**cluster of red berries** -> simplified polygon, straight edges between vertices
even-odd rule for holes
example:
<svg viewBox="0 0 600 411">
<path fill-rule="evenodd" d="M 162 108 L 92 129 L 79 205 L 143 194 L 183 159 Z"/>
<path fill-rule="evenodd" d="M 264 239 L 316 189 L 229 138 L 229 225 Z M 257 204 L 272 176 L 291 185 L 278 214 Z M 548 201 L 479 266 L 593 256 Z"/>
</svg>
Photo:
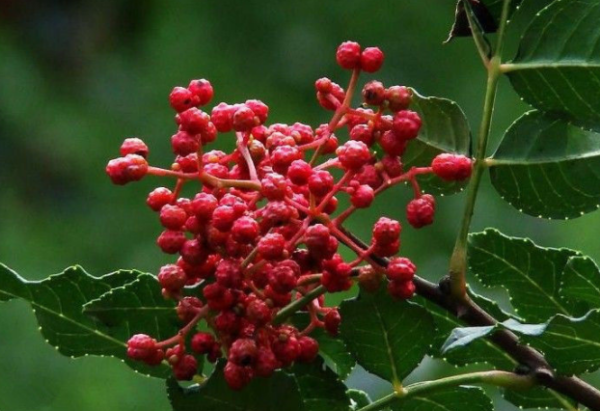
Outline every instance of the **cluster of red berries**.
<svg viewBox="0 0 600 411">
<path fill-rule="evenodd" d="M 269 107 L 256 99 L 240 104 L 218 103 L 209 114 L 199 108 L 211 102 L 214 90 L 207 80 L 193 80 L 187 88 L 177 87 L 170 94 L 170 104 L 175 111 L 178 130 L 170 139 L 176 158 L 169 170 L 147 165 L 148 148 L 139 138 L 126 139 L 121 148 L 121 158 L 109 161 L 106 171 L 116 185 L 138 180 L 149 174 L 177 179 L 173 190 L 161 186 L 148 194 L 147 205 L 158 214 L 163 230 L 156 242 L 164 253 L 180 255 L 175 263 L 163 266 L 157 275 L 165 298 L 178 300 L 177 312 L 184 325 L 177 336 L 160 342 L 147 335 L 133 335 L 128 344 L 128 356 L 152 365 L 167 361 L 178 379 L 191 379 L 197 372 L 196 356 L 203 355 L 212 363 L 227 352 L 224 375 L 231 388 L 242 389 L 254 376 L 265 377 L 297 361 L 313 361 L 320 346 L 309 334 L 319 326 L 336 335 L 341 319 L 337 308 L 324 305 L 323 294 L 348 290 L 356 280 L 366 289 L 377 289 L 386 275 L 390 295 L 405 300 L 414 294 L 415 265 L 407 258 L 399 257 L 401 222 L 383 216 L 374 224 L 370 246 L 360 245 L 342 225 L 355 210 L 369 207 L 379 193 L 399 183 L 410 183 L 415 197 L 406 207 L 408 223 L 417 228 L 433 223 L 435 208 L 434 197 L 421 192 L 417 176 L 433 173 L 446 180 L 468 179 L 472 166 L 470 158 L 447 153 L 436 157 L 430 167 L 403 168 L 402 156 L 408 144 L 418 136 L 422 120 L 416 112 L 408 110 L 412 97 L 410 88 L 395 86 L 387 88 L 379 81 L 370 81 L 362 90 L 364 107 L 352 109 L 351 102 L 360 71 L 375 72 L 382 66 L 384 55 L 376 46 L 363 49 L 355 42 L 346 42 L 339 46 L 336 57 L 340 66 L 353 71 L 347 91 L 325 77 L 316 81 L 317 99 L 324 108 L 335 112 L 330 122 L 314 129 L 303 123 L 266 125 Z M 203 149 L 219 135 L 231 132 L 237 146 L 231 153 Z M 285 321 L 292 312 L 305 311 L 311 321 L 302 331 Z M 191 181 L 201 181 L 201 189 L 192 199 L 180 196 L 182 187 Z M 337 251 L 341 243 L 355 252 L 356 259 L 346 262 Z M 348 194 L 351 206 L 338 212 L 338 196 Z M 350 139 L 342 144 L 335 133 L 347 127 Z M 387 268 L 378 264 L 373 257 L 392 257 Z M 194 332 L 202 319 L 212 332 Z M 340 169 L 341 177 L 335 178 L 332 169 Z"/>
</svg>

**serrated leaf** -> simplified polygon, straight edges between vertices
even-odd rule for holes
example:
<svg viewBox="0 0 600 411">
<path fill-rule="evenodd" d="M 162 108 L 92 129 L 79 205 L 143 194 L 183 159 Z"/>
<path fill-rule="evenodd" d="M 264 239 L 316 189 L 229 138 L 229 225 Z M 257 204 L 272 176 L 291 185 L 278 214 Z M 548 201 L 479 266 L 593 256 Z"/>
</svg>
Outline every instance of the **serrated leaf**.
<svg viewBox="0 0 600 411">
<path fill-rule="evenodd" d="M 435 357 L 442 358 L 449 363 L 456 366 L 464 366 L 469 364 L 486 363 L 497 369 L 508 370 L 512 370 L 517 363 L 510 356 L 491 341 L 483 339 L 472 344 L 465 350 L 458 352 L 449 352 L 442 354 L 441 348 L 452 331 L 456 328 L 466 326 L 456 316 L 444 309 L 418 296 L 414 301 L 423 306 L 432 314 L 436 327 L 436 332 L 433 344 L 432 350 L 429 354 Z M 504 321 L 510 317 L 498 307 L 496 303 L 469 290 L 471 299 L 493 316 L 500 321 Z"/>
<path fill-rule="evenodd" d="M 317 328 L 311 332 L 310 336 L 319 342 L 319 355 L 324 358 L 326 363 L 341 379 L 345 379 L 351 372 L 357 362 L 350 353 L 348 348 L 340 336 L 336 337 L 330 335 L 323 328 Z M 310 320 L 307 314 L 298 313 L 293 318 L 293 322 L 296 327 L 301 330 L 307 327 Z"/>
<path fill-rule="evenodd" d="M 542 10 L 532 21 L 520 42 L 518 55 L 511 64 L 505 65 L 505 69 L 516 91 L 531 105 L 541 110 L 567 113 L 571 118 L 594 122 L 600 119 L 600 41 L 600 3 L 596 0 L 563 0 L 554 2 Z"/>
<path fill-rule="evenodd" d="M 97 319 L 110 328 L 112 335 L 125 341 L 134 334 L 142 333 L 147 334 L 158 340 L 164 340 L 177 334 L 181 326 L 175 310 L 176 306 L 175 302 L 162 297 L 161 288 L 156 278 L 149 274 L 140 274 L 136 280 L 124 286 L 115 288 L 83 306 L 84 313 Z"/>
<path fill-rule="evenodd" d="M 526 321 L 531 322 L 545 321 L 557 313 L 562 313 L 566 315 L 576 315 L 576 305 L 561 298 L 559 291 L 562 271 L 570 257 L 577 255 L 576 251 L 565 249 L 541 248 L 528 239 L 509 237 L 493 229 L 488 229 L 483 232 L 469 235 L 468 258 L 470 270 L 484 286 L 489 287 L 499 286 L 505 288 L 510 297 L 512 305 L 519 316 Z"/>
<path fill-rule="evenodd" d="M 540 386 L 536 386 L 525 390 L 503 390 L 503 396 L 506 400 L 520 408 L 533 409 L 573 409 L 575 405 L 573 401 L 568 399 L 553 391 Z M 568 404 L 570 408 L 564 407 Z"/>
<path fill-rule="evenodd" d="M 403 156 L 403 162 L 407 168 L 414 166 L 429 166 L 434 157 L 443 152 L 450 152 L 469 155 L 471 138 L 469 125 L 465 115 L 460 107 L 454 102 L 450 100 L 436 97 L 424 97 L 413 91 L 413 99 L 410 109 L 416 111 L 421 116 L 423 123 L 419 136 L 409 144 L 406 152 Z M 465 182 L 446 182 L 434 176 L 419 177 L 422 188 L 427 192 L 445 194 L 450 194 L 460 191 L 464 186 Z"/>
<path fill-rule="evenodd" d="M 547 218 L 576 218 L 598 209 L 600 202 L 600 140 L 600 134 L 580 127 L 567 120 L 562 116 L 534 111 L 526 114 L 518 120 L 509 128 L 491 162 L 490 174 L 493 185 L 501 197 L 520 211 L 530 215 Z"/>
<path fill-rule="evenodd" d="M 474 15 L 481 28 L 484 33 L 493 33 L 497 31 L 501 18 L 502 12 L 503 0 L 469 0 Z M 456 37 L 466 37 L 472 35 L 464 7 L 463 0 L 459 0 L 456 7 L 455 18 L 454 23 L 446 43 Z M 515 11 L 521 2 L 521 0 L 513 0 L 510 5 L 509 16 Z"/>
<path fill-rule="evenodd" d="M 346 393 L 346 387 L 332 370 L 324 366 L 322 360 L 318 359 L 309 364 L 298 363 L 290 370 L 290 374 L 295 378 L 298 386 L 304 407 L 306 411 L 348 411 L 350 404 L 350 399 Z"/>
<path fill-rule="evenodd" d="M 493 411 L 494 409 L 492 401 L 481 388 L 475 387 L 454 387 L 450 388 L 426 393 L 422 395 L 417 395 L 404 400 L 399 400 L 390 407 L 394 411 L 464 411 Z"/>
<path fill-rule="evenodd" d="M 185 389 L 172 379 L 167 380 L 169 398 L 174 411 L 242 411 L 278 411 L 282 410 L 291 411 L 323 411 L 327 410 L 340 411 L 347 411 L 351 403 L 345 393 L 345 387 L 331 370 L 322 368 L 322 364 L 318 361 L 312 364 L 301 364 L 294 366 L 293 373 L 279 371 L 269 378 L 256 378 L 246 387 L 240 391 L 234 391 L 229 388 L 223 376 L 224 360 L 216 366 L 215 371 L 204 384 Z"/>
<path fill-rule="evenodd" d="M 441 349 L 442 353 L 446 353 L 466 346 L 472 343 L 472 342 L 488 336 L 497 329 L 495 325 L 489 326 L 463 327 L 454 329 L 444 344 Z"/>
<path fill-rule="evenodd" d="M 419 364 L 430 349 L 430 345 L 435 335 L 435 327 L 432 317 L 424 308 L 406 301 L 393 300 L 383 287 L 377 294 L 362 293 L 356 298 L 344 301 L 340 306 L 340 310 L 343 321 L 340 329 L 342 337 L 360 365 L 368 371 L 397 385 Z"/>
<path fill-rule="evenodd" d="M 362 390 L 354 389 L 349 389 L 346 393 L 351 401 L 351 409 L 355 411 L 360 409 L 369 405 L 372 401 L 368 394 Z"/>
<path fill-rule="evenodd" d="M 454 349 L 461 348 L 478 339 L 486 337 L 496 330 L 504 328 L 520 335 L 521 340 L 543 352 L 550 365 L 560 374 L 575 375 L 592 372 L 600 368 L 600 309 L 589 311 L 585 316 L 578 318 L 569 317 L 561 314 L 555 316 L 545 323 L 539 324 L 523 324 L 511 319 L 493 326 L 485 327 L 471 327 L 453 330 L 446 349 Z M 468 334 L 468 338 L 460 338 Z M 460 340 L 461 344 L 455 343 Z"/>
<path fill-rule="evenodd" d="M 600 270 L 593 260 L 587 257 L 571 257 L 564 270 L 560 293 L 566 299 L 588 303 L 593 307 L 600 307 Z"/>
<path fill-rule="evenodd" d="M 32 306 L 44 338 L 62 354 L 74 358 L 88 355 L 111 356 L 124 360 L 128 365 L 142 373 L 157 376 L 166 376 L 166 367 L 153 368 L 129 360 L 126 355 L 126 342 L 128 337 L 124 339 L 113 335 L 110 328 L 83 314 L 83 306 L 114 288 L 121 286 L 135 280 L 141 273 L 134 271 L 123 270 L 100 277 L 93 277 L 78 266 L 68 268 L 62 273 L 53 275 L 42 281 L 27 281 L 5 266 L 0 265 L 0 294 L 4 301 L 14 298 L 20 298 L 26 301 Z"/>
</svg>

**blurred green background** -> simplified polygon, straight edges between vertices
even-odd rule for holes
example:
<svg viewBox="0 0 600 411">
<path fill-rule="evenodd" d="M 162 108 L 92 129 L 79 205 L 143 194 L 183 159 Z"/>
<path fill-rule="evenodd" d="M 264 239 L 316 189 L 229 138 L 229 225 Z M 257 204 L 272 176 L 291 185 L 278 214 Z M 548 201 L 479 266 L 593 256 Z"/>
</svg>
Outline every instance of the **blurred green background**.
<svg viewBox="0 0 600 411">
<path fill-rule="evenodd" d="M 379 76 L 387 85 L 400 84 L 415 87 L 421 94 L 444 96 L 459 102 L 475 130 L 479 122 L 485 74 L 469 39 L 441 45 L 453 20 L 454 0 L 358 1 L 256 1 L 76 0 L 9 0 L 0 2 L 0 260 L 29 279 L 41 279 L 77 262 L 97 276 L 123 267 L 153 272 L 169 259 L 158 251 L 154 241 L 161 228 L 145 204 L 146 193 L 161 182 L 151 179 L 124 188 L 112 186 L 103 171 L 107 160 L 118 155 L 118 146 L 125 137 L 140 136 L 151 146 L 151 163 L 166 166 L 172 159 L 168 137 L 176 130 L 167 97 L 171 88 L 201 77 L 211 79 L 216 91 L 215 101 L 237 102 L 256 97 L 271 105 L 271 122 L 306 122 L 317 126 L 329 118 L 314 100 L 313 80 L 325 75 L 345 85 L 349 74 L 337 68 L 333 55 L 339 42 L 350 39 L 383 48 L 387 60 Z M 18 300 L 0 307 L 0 411 L 85 410 L 169 410 L 162 382 L 137 375 L 117 360 L 98 358 L 70 359 L 60 356 L 42 340 L 30 308 Z M 592 214 L 569 222 L 540 220 L 520 214 L 495 195 L 486 178 L 477 208 L 474 229 L 496 226 L 509 235 L 529 236 L 542 245 L 572 247 L 600 259 L 597 237 L 600 214 Z M 422 231 L 404 230 L 402 253 L 416 261 L 421 275 L 433 279 L 443 276 L 458 224 L 464 195 L 440 199 L 436 225 Z M 397 189 L 370 209 L 365 218 L 351 220 L 351 229 L 365 237 L 372 221 L 383 213 L 403 219 L 406 193 Z M 506 127 L 526 108 L 503 80 L 494 126 L 492 149 Z M 351 377 L 352 384 L 379 396 L 387 387 L 358 373 Z M 421 375 L 430 375 L 448 367 L 436 362 L 420 369 Z M 513 410 L 511 406 L 498 402 L 498 410 Z"/>
</svg>

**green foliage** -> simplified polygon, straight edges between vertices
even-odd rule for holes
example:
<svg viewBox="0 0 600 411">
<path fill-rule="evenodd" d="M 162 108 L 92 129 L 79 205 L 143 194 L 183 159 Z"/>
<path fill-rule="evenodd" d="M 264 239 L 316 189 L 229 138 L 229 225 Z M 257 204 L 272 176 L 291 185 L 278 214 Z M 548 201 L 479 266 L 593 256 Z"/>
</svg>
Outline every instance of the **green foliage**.
<svg viewBox="0 0 600 411">
<path fill-rule="evenodd" d="M 410 302 L 393 300 L 383 287 L 377 294 L 362 293 L 356 298 L 341 303 L 340 312 L 344 320 L 341 326 L 341 335 L 359 364 L 368 371 L 385 379 L 395 384 L 399 384 L 421 361 L 428 352 L 435 333 L 435 328 L 432 316 L 423 308 Z"/>
<path fill-rule="evenodd" d="M 59 274 L 53 275 L 42 281 L 36 282 L 26 281 L 4 265 L 0 265 L 0 294 L 3 302 L 17 297 L 28 302 L 34 311 L 42 334 L 49 344 L 56 348 L 61 354 L 75 358 L 88 355 L 111 356 L 122 359 L 131 367 L 142 373 L 157 376 L 165 376 L 165 367 L 151 368 L 129 360 L 126 355 L 126 342 L 132 334 L 116 330 L 87 316 L 83 312 L 84 305 L 100 297 L 114 288 L 121 287 L 137 279 L 142 274 L 136 271 L 123 270 L 100 277 L 93 277 L 78 266 L 71 267 Z"/>
<path fill-rule="evenodd" d="M 467 409 L 470 411 L 492 411 L 494 408 L 491 400 L 482 389 L 474 387 L 457 387 L 414 396 L 391 407 L 392 411 L 419 411 L 423 410 L 432 411 L 463 411 Z"/>
<path fill-rule="evenodd" d="M 600 202 L 600 175 L 597 171 L 600 167 L 600 134 L 577 126 L 562 116 L 534 111 L 524 115 L 508 130 L 493 158 L 490 171 L 492 183 L 501 196 L 513 206 L 526 214 L 548 218 L 575 218 L 598 209 Z"/>
<path fill-rule="evenodd" d="M 424 97 L 413 90 L 413 99 L 410 109 L 419 113 L 423 122 L 422 128 L 416 141 L 412 142 L 403 156 L 403 160 L 406 166 L 429 166 L 434 157 L 443 152 L 449 152 L 468 155 L 470 151 L 471 137 L 470 128 L 464 112 L 454 101 L 437 97 Z M 451 194 L 461 190 L 464 186 L 465 182 L 445 182 L 434 176 L 424 176 L 419 179 L 425 192 Z"/>
<path fill-rule="evenodd" d="M 582 303 L 587 303 L 591 307 L 600 307 L 600 271 L 594 261 L 587 257 L 571 257 L 564 270 L 562 284 L 560 293 L 565 299 Z"/>
<path fill-rule="evenodd" d="M 518 315 L 526 321 L 532 322 L 545 321 L 557 313 L 568 315 L 577 315 L 577 308 L 575 304 L 562 298 L 559 291 L 563 270 L 571 256 L 579 255 L 575 251 L 564 249 L 543 248 L 538 246 L 528 239 L 516 238 L 506 236 L 494 229 L 489 229 L 484 232 L 470 235 L 469 242 L 469 264 L 471 271 L 485 287 L 503 287 L 510 295 L 511 303 Z"/>
<path fill-rule="evenodd" d="M 218 364 L 212 376 L 202 385 L 183 389 L 173 378 L 167 381 L 169 397 L 174 411 L 197 411 L 200 403 L 203 411 L 236 411 L 240 410 L 253 411 L 277 411 L 281 410 L 300 411 L 347 411 L 350 406 L 350 400 L 345 391 L 345 387 L 331 370 L 325 368 L 317 361 L 311 364 L 300 364 L 295 366 L 291 373 L 279 371 L 269 378 L 256 378 L 245 388 L 241 391 L 233 393 L 226 383 L 223 374 L 224 361 Z"/>
</svg>

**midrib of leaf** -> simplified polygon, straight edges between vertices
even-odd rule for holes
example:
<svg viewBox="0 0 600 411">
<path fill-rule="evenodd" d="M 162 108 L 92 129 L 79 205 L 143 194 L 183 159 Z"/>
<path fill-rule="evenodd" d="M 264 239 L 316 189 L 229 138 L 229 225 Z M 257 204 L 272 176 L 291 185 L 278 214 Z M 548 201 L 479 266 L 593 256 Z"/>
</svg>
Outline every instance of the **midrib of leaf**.
<svg viewBox="0 0 600 411">
<path fill-rule="evenodd" d="M 573 273 L 574 273 L 580 278 L 590 285 L 593 289 L 597 291 L 600 296 L 600 288 L 599 288 L 590 280 L 579 271 L 574 268 L 571 266 L 570 268 Z"/>
<path fill-rule="evenodd" d="M 534 281 L 518 268 L 505 259 L 501 257 L 496 254 L 479 247 L 471 245 L 472 248 L 481 251 L 490 256 L 512 268 L 537 289 L 544 295 L 547 296 L 550 301 L 566 315 L 570 315 L 569 311 L 565 308 L 559 303 L 555 300 L 554 296 L 549 294 Z"/>
<path fill-rule="evenodd" d="M 381 315 L 379 309 L 376 304 L 372 304 L 374 311 L 376 315 L 382 330 L 386 346 L 387 353 L 390 360 L 390 365 L 392 372 L 392 383 L 394 386 L 402 384 L 398 377 L 396 366 L 395 358 L 393 354 L 385 324 Z"/>
</svg>

